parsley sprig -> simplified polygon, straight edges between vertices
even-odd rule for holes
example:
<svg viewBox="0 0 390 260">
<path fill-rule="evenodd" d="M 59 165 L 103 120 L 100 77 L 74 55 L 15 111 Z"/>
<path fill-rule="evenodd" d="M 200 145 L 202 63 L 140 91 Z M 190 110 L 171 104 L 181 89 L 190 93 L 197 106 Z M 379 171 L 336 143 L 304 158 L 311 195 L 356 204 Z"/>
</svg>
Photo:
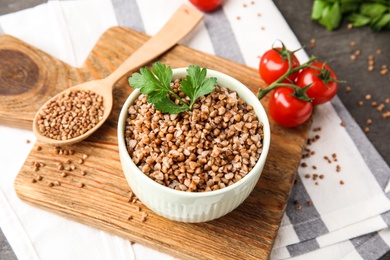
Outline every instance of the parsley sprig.
<svg viewBox="0 0 390 260">
<path fill-rule="evenodd" d="M 140 89 L 140 92 L 148 96 L 147 101 L 153 104 L 155 109 L 162 111 L 164 113 L 176 114 L 190 110 L 191 110 L 196 100 L 200 97 L 208 94 L 214 90 L 217 80 L 215 77 L 206 78 L 207 72 L 206 68 L 200 68 L 199 66 L 191 65 L 187 68 L 187 77 L 181 81 L 181 86 L 180 90 L 187 95 L 190 101 L 188 102 L 183 99 L 173 91 L 170 85 L 172 81 L 172 77 L 173 73 L 171 68 L 159 62 L 157 62 L 152 65 L 152 71 L 147 67 L 140 69 L 140 73 L 134 73 L 129 79 L 129 83 L 132 87 Z M 171 94 L 178 102 L 178 104 L 173 101 L 170 97 Z"/>
</svg>

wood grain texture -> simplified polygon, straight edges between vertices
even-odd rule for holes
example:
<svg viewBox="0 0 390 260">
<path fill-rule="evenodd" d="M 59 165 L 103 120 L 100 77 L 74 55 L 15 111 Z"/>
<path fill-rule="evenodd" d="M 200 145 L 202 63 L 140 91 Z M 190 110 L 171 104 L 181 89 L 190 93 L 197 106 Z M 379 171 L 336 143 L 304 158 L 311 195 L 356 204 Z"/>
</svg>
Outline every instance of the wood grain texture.
<svg viewBox="0 0 390 260">
<path fill-rule="evenodd" d="M 114 88 L 114 107 L 111 115 L 103 127 L 82 143 L 61 149 L 76 151 L 74 155 L 60 155 L 55 153 L 55 148 L 37 142 L 26 160 L 15 181 L 15 189 L 18 196 L 24 201 L 78 222 L 97 228 L 183 259 L 268 259 L 294 182 L 300 158 L 308 135 L 311 121 L 295 129 L 285 129 L 271 122 L 271 145 L 268 158 L 262 175 L 254 190 L 245 202 L 235 210 L 222 218 L 205 223 L 196 224 L 180 223 L 168 220 L 155 214 L 141 204 L 129 202 L 130 189 L 121 170 L 118 153 L 116 132 L 117 120 L 122 104 L 132 91 L 124 77 Z M 34 113 L 45 100 L 67 87 L 87 80 L 105 77 L 146 40 L 148 36 L 128 29 L 113 27 L 104 33 L 81 68 L 74 68 L 16 39 L 6 35 L 0 36 L 0 54 L 8 51 L 20 53 L 23 58 L 9 59 L 7 68 L 0 64 L 0 124 L 30 129 Z M 264 85 L 256 70 L 222 58 L 196 51 L 187 47 L 178 45 L 157 59 L 173 68 L 184 67 L 193 64 L 217 70 L 235 77 L 255 93 Z M 31 76 L 30 84 L 23 84 L 27 79 L 21 80 L 11 71 L 16 66 Z M 57 168 L 58 162 L 76 167 L 73 171 L 66 171 L 66 178 L 59 175 L 64 171 Z M 18 90 L 9 91 L 12 81 L 17 81 Z M 34 172 L 34 162 L 45 163 Z M 49 187 L 46 183 L 59 181 L 61 185 Z M 28 67 L 23 67 L 21 63 L 22 59 L 29 60 Z M 83 163 L 78 162 L 84 153 L 88 156 Z M 34 183 L 31 180 L 38 175 L 43 179 Z M 261 101 L 267 109 L 268 97 Z M 142 222 L 143 213 L 147 213 L 147 220 Z M 87 172 L 84 177 L 81 171 Z M 84 186 L 78 187 L 81 182 Z"/>
</svg>

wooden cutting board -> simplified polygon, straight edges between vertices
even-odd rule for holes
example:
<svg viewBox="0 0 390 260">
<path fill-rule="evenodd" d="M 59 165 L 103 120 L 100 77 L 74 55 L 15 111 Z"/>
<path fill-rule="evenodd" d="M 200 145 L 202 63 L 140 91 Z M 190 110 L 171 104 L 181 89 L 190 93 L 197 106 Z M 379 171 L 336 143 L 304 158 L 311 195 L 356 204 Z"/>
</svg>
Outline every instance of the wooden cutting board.
<svg viewBox="0 0 390 260">
<path fill-rule="evenodd" d="M 102 128 L 85 141 L 73 146 L 63 147 L 59 150 L 37 141 L 15 180 L 14 186 L 17 194 L 23 201 L 73 220 L 116 235 L 183 259 L 268 259 L 274 242 L 294 180 L 308 134 L 311 122 L 294 129 L 285 129 L 271 122 L 271 145 L 268 158 L 262 175 L 255 189 L 244 203 L 231 213 L 219 219 L 207 223 L 193 224 L 175 222 L 156 215 L 138 201 L 134 201 L 129 187 L 122 172 L 119 160 L 116 134 L 117 120 L 122 105 L 132 90 L 124 77 L 114 89 L 115 102 L 112 114 Z M 65 88 L 88 80 L 105 77 L 111 72 L 128 56 L 147 40 L 148 36 L 125 28 L 113 27 L 104 33 L 89 55 L 84 65 L 80 68 L 74 68 L 19 40 L 7 35 L 0 35 L 0 124 L 27 129 L 31 129 L 33 117 L 38 108 L 48 99 Z M 232 76 L 239 80 L 255 93 L 266 84 L 259 78 L 258 71 L 222 58 L 200 52 L 187 47 L 178 45 L 157 59 L 173 68 L 184 67 L 193 64 L 223 72 Z M 267 109 L 268 97 L 261 101 Z M 60 176 L 64 171 L 67 177 Z"/>
</svg>

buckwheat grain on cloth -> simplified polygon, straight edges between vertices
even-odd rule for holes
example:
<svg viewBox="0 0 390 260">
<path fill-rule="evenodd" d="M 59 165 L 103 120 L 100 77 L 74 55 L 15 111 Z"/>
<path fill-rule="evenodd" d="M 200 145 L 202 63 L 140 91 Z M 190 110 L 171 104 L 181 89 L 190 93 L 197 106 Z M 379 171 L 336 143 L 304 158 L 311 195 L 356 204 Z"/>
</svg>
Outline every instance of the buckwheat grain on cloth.
<svg viewBox="0 0 390 260">
<path fill-rule="evenodd" d="M 312 141 L 306 151 L 307 156 L 303 159 L 297 175 L 297 183 L 293 189 L 271 258 L 276 259 L 291 258 L 312 259 L 316 257 L 323 259 L 359 258 L 364 259 L 376 259 L 389 250 L 390 241 L 389 220 L 390 200 L 384 189 L 390 177 L 390 169 L 352 119 L 339 99 L 335 98 L 332 102 L 319 106 L 310 135 Z M 13 189 L 13 181 L 32 146 L 24 143 L 26 139 L 35 140 L 31 132 L 0 127 L 0 164 L 7 165 L 0 177 L 0 226 L 19 259 L 51 259 L 54 252 L 63 259 L 134 259 L 133 250 L 137 259 L 171 259 L 171 257 L 137 244 L 131 246 L 127 241 L 90 228 L 29 206 L 19 200 Z M 34 8 L 0 17 L 0 32 L 10 34 L 74 66 L 80 66 L 102 33 L 111 26 L 119 25 L 153 35 L 185 0 L 160 1 L 156 0 L 68 0 L 64 1 L 52 1 Z M 258 57 L 277 40 L 283 41 L 289 49 L 298 49 L 301 45 L 271 0 L 256 0 L 247 3 L 246 9 L 241 1 L 225 1 L 223 7 L 215 12 L 206 14 L 203 22 L 180 43 L 210 54 L 214 54 L 256 68 L 259 62 Z M 302 63 L 308 58 L 304 51 L 300 51 L 296 54 Z M 341 121 L 346 122 L 346 128 L 340 125 Z"/>
</svg>

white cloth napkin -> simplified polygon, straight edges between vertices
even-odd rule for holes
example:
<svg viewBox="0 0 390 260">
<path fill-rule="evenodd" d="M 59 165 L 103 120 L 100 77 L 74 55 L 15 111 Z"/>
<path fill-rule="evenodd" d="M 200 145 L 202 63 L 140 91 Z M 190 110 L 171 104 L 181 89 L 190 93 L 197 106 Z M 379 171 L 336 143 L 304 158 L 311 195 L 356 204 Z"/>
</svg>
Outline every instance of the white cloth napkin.
<svg viewBox="0 0 390 260">
<path fill-rule="evenodd" d="M 299 168 L 298 173 L 299 184 L 294 186 L 272 254 L 272 260 L 294 257 L 309 259 L 316 257 L 323 259 L 339 259 L 344 257 L 368 259 L 365 252 L 375 251 L 372 257 L 376 258 L 390 249 L 389 220 L 390 201 L 384 189 L 390 177 L 389 167 L 375 150 L 345 109 L 339 99 L 335 98 L 332 102 L 318 107 L 310 137 L 321 136 L 308 148 L 316 153 L 301 161 L 309 166 Z M 0 176 L 0 226 L 19 259 L 52 259 L 53 255 L 61 259 L 171 259 L 171 257 L 135 243 L 132 248 L 128 241 L 62 218 L 28 205 L 18 199 L 13 189 L 13 181 L 33 145 L 24 143 L 26 139 L 35 140 L 31 132 L 0 126 L 0 164 L 5 165 Z M 160 1 L 156 0 L 69 0 L 65 1 L 51 1 L 40 6 L 0 17 L 0 31 L 14 36 L 74 66 L 80 66 L 102 33 L 111 26 L 118 25 L 134 29 L 153 36 L 170 16 L 185 0 Z M 283 41 L 289 49 L 298 49 L 301 45 L 271 0 L 256 1 L 225 1 L 222 9 L 206 15 L 204 21 L 187 37 L 180 43 L 202 51 L 220 56 L 257 68 L 260 55 L 272 46 L 277 39 Z M 297 54 L 301 62 L 307 60 L 307 54 L 300 50 Z M 325 177 L 314 181 L 311 176 L 315 173 Z M 337 155 L 337 162 L 333 160 L 332 153 Z M 341 121 L 346 122 L 346 128 L 340 125 Z M 332 160 L 329 164 L 324 155 Z M 306 178 L 305 174 L 310 174 L 311 178 Z M 306 205 L 309 200 L 313 205 Z M 340 171 L 335 170 L 338 164 Z"/>
</svg>

